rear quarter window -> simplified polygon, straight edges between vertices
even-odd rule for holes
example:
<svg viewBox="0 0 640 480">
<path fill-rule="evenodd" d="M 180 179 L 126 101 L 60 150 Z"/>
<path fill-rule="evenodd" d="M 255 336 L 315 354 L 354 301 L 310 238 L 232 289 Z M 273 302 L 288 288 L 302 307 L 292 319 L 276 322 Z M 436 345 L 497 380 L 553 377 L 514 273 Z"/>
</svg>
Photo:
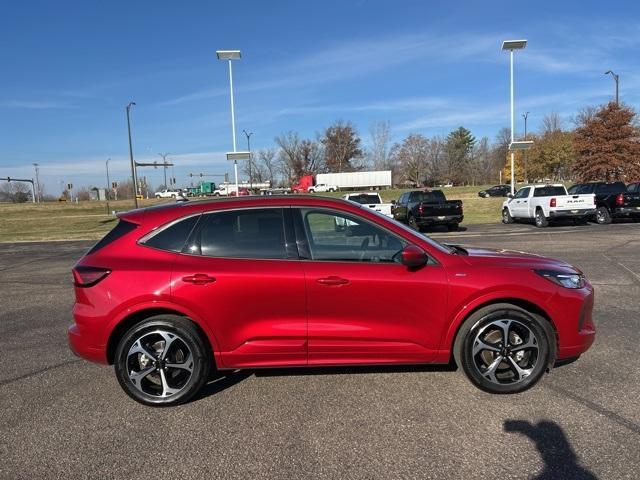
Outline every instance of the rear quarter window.
<svg viewBox="0 0 640 480">
<path fill-rule="evenodd" d="M 161 229 L 150 237 L 140 242 L 144 245 L 163 250 L 175 252 L 181 252 L 194 227 L 195 227 L 201 215 L 196 215 L 176 221 Z"/>
<path fill-rule="evenodd" d="M 118 224 L 89 250 L 86 254 L 92 254 L 112 243 L 127 234 L 136 229 L 138 225 L 124 220 L 120 220 Z"/>
</svg>

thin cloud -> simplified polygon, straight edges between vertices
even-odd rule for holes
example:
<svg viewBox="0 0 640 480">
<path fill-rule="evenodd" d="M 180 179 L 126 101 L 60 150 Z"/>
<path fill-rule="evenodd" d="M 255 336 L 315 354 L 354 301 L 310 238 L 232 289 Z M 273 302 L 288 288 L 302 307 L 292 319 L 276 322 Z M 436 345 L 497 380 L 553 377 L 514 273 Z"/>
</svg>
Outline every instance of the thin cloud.
<svg viewBox="0 0 640 480">
<path fill-rule="evenodd" d="M 67 102 L 53 101 L 8 100 L 0 103 L 0 106 L 4 108 L 26 109 L 33 110 L 64 109 L 73 109 L 77 107 Z"/>
</svg>

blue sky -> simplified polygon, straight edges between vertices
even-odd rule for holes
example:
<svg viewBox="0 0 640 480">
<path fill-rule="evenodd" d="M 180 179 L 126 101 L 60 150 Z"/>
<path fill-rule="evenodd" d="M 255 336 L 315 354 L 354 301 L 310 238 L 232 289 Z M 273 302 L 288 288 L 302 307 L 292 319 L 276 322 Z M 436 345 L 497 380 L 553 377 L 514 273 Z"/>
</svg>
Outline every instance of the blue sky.
<svg viewBox="0 0 640 480">
<path fill-rule="evenodd" d="M 104 162 L 110 156 L 113 179 L 124 179 L 128 172 L 128 147 L 124 106 L 134 100 L 132 120 L 136 160 L 158 160 L 160 152 L 172 152 L 179 184 L 188 185 L 188 172 L 224 173 L 231 170 L 223 157 L 231 148 L 227 65 L 215 59 L 216 49 L 242 49 L 243 58 L 234 64 L 238 142 L 244 147 L 243 128 L 253 132 L 252 148 L 270 147 L 278 133 L 292 129 L 309 138 L 337 119 L 352 120 L 366 143 L 372 122 L 390 120 L 395 142 L 408 134 L 443 135 L 463 124 L 477 136 L 493 137 L 501 127 L 509 124 L 508 55 L 499 50 L 502 39 L 527 38 L 530 45 L 516 56 L 516 100 L 517 130 L 524 128 L 520 114 L 530 110 L 530 129 L 536 129 L 543 115 L 555 110 L 568 122 L 579 107 L 607 102 L 613 94 L 613 80 L 602 73 L 610 68 L 621 75 L 621 99 L 636 108 L 640 102 L 640 2 L 447 2 L 359 0 L 285 1 L 46 1 L 3 2 L 0 12 L 0 50 L 2 61 L 0 80 L 0 176 L 33 176 L 32 162 L 38 162 L 48 193 L 59 193 L 60 181 L 83 185 L 105 185 Z M 162 170 L 143 170 L 155 186 L 162 182 Z"/>
</svg>

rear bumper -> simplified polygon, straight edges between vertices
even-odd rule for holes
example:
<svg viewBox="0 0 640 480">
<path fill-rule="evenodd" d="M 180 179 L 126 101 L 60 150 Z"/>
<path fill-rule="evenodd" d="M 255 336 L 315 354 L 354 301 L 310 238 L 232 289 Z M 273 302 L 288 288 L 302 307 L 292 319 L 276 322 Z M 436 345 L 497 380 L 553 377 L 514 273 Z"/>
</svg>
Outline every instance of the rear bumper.
<svg viewBox="0 0 640 480">
<path fill-rule="evenodd" d="M 464 217 L 463 215 L 447 215 L 443 216 L 423 217 L 416 219 L 419 226 L 441 225 L 457 223 L 458 224 L 462 222 Z"/>
<path fill-rule="evenodd" d="M 623 217 L 636 216 L 640 216 L 640 207 L 618 207 L 613 210 L 612 215 L 615 217 Z"/>
<path fill-rule="evenodd" d="M 592 216 L 596 213 L 596 209 L 574 210 L 569 209 L 565 210 L 560 210 L 550 211 L 550 218 L 583 218 Z"/>
<path fill-rule="evenodd" d="M 83 335 L 81 328 L 77 324 L 73 324 L 68 329 L 68 342 L 70 348 L 74 354 L 85 359 L 93 362 L 107 364 L 106 349 L 107 348 L 94 345 L 88 340 L 86 334 Z"/>
</svg>

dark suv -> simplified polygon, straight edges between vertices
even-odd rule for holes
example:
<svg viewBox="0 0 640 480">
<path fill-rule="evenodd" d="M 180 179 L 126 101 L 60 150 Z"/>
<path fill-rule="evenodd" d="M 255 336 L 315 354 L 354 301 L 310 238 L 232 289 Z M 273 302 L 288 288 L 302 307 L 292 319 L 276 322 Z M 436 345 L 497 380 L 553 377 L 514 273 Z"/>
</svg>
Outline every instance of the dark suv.
<svg viewBox="0 0 640 480">
<path fill-rule="evenodd" d="M 482 198 L 493 197 L 506 197 L 510 192 L 510 185 L 496 185 L 484 190 L 478 192 L 478 196 Z"/>
<path fill-rule="evenodd" d="M 595 220 L 600 224 L 609 224 L 615 218 L 631 218 L 635 221 L 640 221 L 640 193 L 637 186 L 634 190 L 628 190 L 626 185 L 620 181 L 615 182 L 593 182 L 576 184 L 568 189 L 568 194 L 595 194 L 596 209 Z"/>
</svg>

